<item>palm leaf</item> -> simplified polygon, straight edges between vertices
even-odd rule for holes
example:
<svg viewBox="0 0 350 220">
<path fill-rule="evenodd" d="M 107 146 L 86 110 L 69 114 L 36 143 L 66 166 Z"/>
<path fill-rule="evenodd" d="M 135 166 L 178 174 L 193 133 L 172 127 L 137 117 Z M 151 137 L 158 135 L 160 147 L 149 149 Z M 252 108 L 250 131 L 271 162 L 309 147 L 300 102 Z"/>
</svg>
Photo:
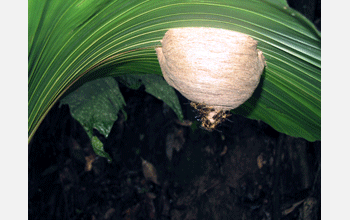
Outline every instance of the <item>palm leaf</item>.
<svg viewBox="0 0 350 220">
<path fill-rule="evenodd" d="M 296 137 L 302 137 L 310 141 L 320 140 L 320 46 L 321 36 L 310 21 L 289 7 L 284 0 L 231 0 L 200 1 L 187 0 L 183 1 L 175 0 L 168 1 L 158 0 L 147 1 L 143 0 L 126 1 L 112 0 L 97 1 L 89 0 L 29 0 L 28 50 L 28 63 L 29 73 L 28 103 L 29 107 L 28 116 L 29 141 L 49 110 L 67 90 L 72 91 L 87 82 L 100 77 L 125 75 L 131 72 L 161 74 L 154 48 L 160 45 L 159 41 L 169 28 L 197 26 L 223 28 L 248 34 L 259 41 L 258 48 L 262 50 L 267 60 L 267 66 L 259 87 L 252 98 L 233 112 L 252 118 L 265 121 L 277 130 Z"/>
</svg>

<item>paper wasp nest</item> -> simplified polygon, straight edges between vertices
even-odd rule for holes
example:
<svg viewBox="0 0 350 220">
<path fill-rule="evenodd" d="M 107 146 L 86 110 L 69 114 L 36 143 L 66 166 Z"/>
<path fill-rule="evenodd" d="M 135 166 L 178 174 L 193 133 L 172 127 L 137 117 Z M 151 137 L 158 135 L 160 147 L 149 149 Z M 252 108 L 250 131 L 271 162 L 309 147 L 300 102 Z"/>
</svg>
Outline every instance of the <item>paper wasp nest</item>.
<svg viewBox="0 0 350 220">
<path fill-rule="evenodd" d="M 166 81 L 188 99 L 192 101 L 191 105 L 200 112 L 202 126 L 208 130 L 212 130 L 228 116 L 228 110 L 236 108 L 250 98 L 259 83 L 261 75 L 265 66 L 265 59 L 261 51 L 257 49 L 257 42 L 248 35 L 228 30 L 212 28 L 197 28 L 177 28 L 168 30 L 161 41 L 162 46 L 155 49 L 163 75 Z"/>
</svg>

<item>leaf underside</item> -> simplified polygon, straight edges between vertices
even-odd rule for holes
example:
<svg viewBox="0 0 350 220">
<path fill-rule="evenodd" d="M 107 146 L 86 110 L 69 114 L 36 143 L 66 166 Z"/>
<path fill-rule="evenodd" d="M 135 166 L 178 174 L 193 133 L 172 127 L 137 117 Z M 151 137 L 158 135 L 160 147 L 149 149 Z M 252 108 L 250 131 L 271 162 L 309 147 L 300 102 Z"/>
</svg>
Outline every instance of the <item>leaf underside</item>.
<svg viewBox="0 0 350 220">
<path fill-rule="evenodd" d="M 49 0 L 30 0 L 28 6 L 29 15 L 28 34 L 28 95 L 29 113 L 28 117 L 29 141 L 51 107 L 67 90 L 72 91 L 87 82 L 97 78 L 133 74 L 161 74 L 154 48 L 160 45 L 160 41 L 168 29 L 179 27 L 216 27 L 240 32 L 250 35 L 259 42 L 258 47 L 264 54 L 268 64 L 258 88 L 251 99 L 232 112 L 251 118 L 264 121 L 279 131 L 295 137 L 302 137 L 310 141 L 320 140 L 321 113 L 321 51 L 320 47 L 321 37 L 311 22 L 287 5 L 285 0 L 236 0 L 232 1 L 220 0 L 211 1 L 175 0 L 167 1 L 159 0 L 145 1 L 141 0 L 129 1 L 107 0 L 102 1 L 80 0 L 53 1 Z"/>
</svg>

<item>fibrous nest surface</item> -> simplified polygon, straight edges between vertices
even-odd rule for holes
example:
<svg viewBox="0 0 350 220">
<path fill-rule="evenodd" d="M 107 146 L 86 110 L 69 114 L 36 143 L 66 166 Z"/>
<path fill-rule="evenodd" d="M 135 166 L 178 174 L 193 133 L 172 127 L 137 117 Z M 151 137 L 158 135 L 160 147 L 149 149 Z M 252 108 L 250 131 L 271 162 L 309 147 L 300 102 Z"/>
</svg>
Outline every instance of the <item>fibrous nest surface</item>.
<svg viewBox="0 0 350 220">
<path fill-rule="evenodd" d="M 258 42 L 248 35 L 241 33 L 228 30 L 214 28 L 194 27 L 189 28 L 177 28 L 168 30 L 161 41 L 162 46 L 157 48 L 156 51 L 160 66 L 165 80 L 185 97 L 194 103 L 192 106 L 196 108 L 200 114 L 203 127 L 209 130 L 213 129 L 228 116 L 227 111 L 238 107 L 251 97 L 259 82 L 266 64 L 265 59 L 261 51 L 257 49 Z"/>
</svg>

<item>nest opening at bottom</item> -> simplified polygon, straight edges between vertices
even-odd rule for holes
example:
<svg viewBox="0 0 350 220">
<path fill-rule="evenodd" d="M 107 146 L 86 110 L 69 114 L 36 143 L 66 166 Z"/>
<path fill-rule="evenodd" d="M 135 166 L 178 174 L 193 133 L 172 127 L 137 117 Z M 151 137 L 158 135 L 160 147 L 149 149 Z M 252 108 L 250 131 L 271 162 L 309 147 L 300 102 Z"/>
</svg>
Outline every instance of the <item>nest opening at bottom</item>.
<svg viewBox="0 0 350 220">
<path fill-rule="evenodd" d="M 214 107 L 206 105 L 205 103 L 201 103 L 191 102 L 190 104 L 199 114 L 200 119 L 201 123 L 201 127 L 208 131 L 212 131 L 216 129 L 217 126 L 226 120 L 231 115 L 228 110 L 219 109 L 215 109 Z"/>
</svg>

